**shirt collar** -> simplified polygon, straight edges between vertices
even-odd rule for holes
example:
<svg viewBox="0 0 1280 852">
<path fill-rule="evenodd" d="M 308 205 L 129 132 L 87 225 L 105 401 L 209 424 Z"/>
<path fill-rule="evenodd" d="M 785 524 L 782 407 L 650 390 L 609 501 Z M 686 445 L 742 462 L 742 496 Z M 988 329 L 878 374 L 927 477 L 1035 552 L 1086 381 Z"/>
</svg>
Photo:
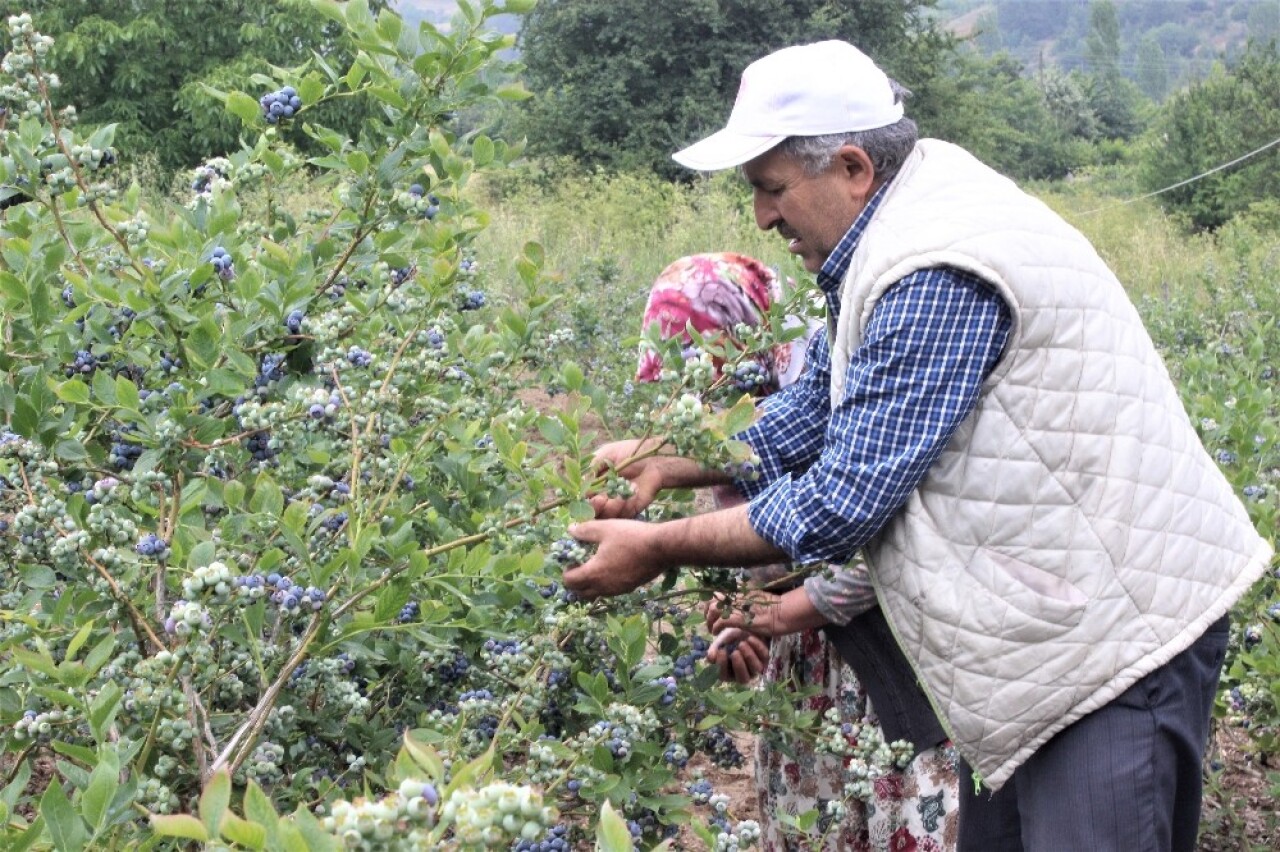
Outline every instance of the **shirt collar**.
<svg viewBox="0 0 1280 852">
<path fill-rule="evenodd" d="M 840 288 L 860 239 L 882 201 L 890 181 L 879 187 L 846 233 L 829 256 L 817 274 L 817 284 L 827 298 L 828 304 L 833 315 L 838 313 Z"/>
</svg>

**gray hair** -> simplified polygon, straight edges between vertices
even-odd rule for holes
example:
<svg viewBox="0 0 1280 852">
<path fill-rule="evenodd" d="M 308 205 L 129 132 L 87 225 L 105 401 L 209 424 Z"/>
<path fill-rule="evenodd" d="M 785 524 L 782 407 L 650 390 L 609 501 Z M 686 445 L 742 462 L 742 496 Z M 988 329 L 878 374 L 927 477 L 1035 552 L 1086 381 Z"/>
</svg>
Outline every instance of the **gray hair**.
<svg viewBox="0 0 1280 852">
<path fill-rule="evenodd" d="M 806 175 L 815 176 L 826 170 L 831 164 L 837 151 L 845 145 L 852 145 L 865 151 L 871 161 L 878 184 L 886 183 L 895 176 L 915 146 L 919 136 L 917 125 L 912 119 L 905 117 L 887 126 L 866 130 L 815 136 L 790 136 L 778 145 L 778 151 L 799 162 Z M 895 103 L 900 103 L 912 93 L 895 80 L 889 79 L 895 98 Z"/>
</svg>

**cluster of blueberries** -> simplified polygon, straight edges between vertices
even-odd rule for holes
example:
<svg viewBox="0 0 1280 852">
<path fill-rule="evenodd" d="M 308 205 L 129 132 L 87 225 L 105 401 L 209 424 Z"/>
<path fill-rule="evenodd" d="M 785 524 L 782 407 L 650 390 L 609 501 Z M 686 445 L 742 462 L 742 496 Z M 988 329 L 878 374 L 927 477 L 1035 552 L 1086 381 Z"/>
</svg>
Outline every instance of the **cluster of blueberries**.
<svg viewBox="0 0 1280 852">
<path fill-rule="evenodd" d="M 420 614 L 420 605 L 417 601 L 411 600 L 402 607 L 397 617 L 397 622 L 402 624 L 411 622 L 417 620 Z"/>
<path fill-rule="evenodd" d="M 271 602 L 285 610 L 303 610 L 318 611 L 322 608 L 327 596 L 323 590 L 312 586 L 304 587 L 293 582 L 289 577 L 274 572 L 265 576 L 258 574 L 237 577 L 232 580 L 233 589 L 246 589 L 250 597 L 257 597 L 251 590 L 262 589 L 262 594 L 268 597 Z"/>
<path fill-rule="evenodd" d="M 715 765 L 722 768 L 740 768 L 744 762 L 744 758 L 728 731 L 722 725 L 716 725 L 701 733 L 701 748 Z"/>
<path fill-rule="evenodd" d="M 521 643 L 517 640 L 503 640 L 487 639 L 482 646 L 484 650 L 496 656 L 509 655 L 518 655 L 522 652 Z"/>
<path fill-rule="evenodd" d="M 138 459 L 144 453 L 144 448 L 139 444 L 127 440 L 123 432 L 117 430 L 113 435 L 113 441 L 110 448 L 110 460 L 112 467 L 118 470 L 132 470 Z"/>
<path fill-rule="evenodd" d="M 692 677 L 695 673 L 695 666 L 698 661 L 704 659 L 709 648 L 709 643 L 704 637 L 694 635 L 691 641 L 691 651 L 678 657 L 674 663 L 673 672 L 675 678 L 680 679 Z"/>
<path fill-rule="evenodd" d="M 294 87 L 286 85 L 281 89 L 267 94 L 261 97 L 259 102 L 262 113 L 267 122 L 275 125 L 284 119 L 292 118 L 302 106 L 302 101 Z"/>
<path fill-rule="evenodd" d="M 219 277 L 224 281 L 228 281 L 233 279 L 235 275 L 233 258 L 228 253 L 225 248 L 218 246 L 212 249 L 210 261 Z"/>
<path fill-rule="evenodd" d="M 455 650 L 452 658 L 449 662 L 435 666 L 433 671 L 440 680 L 446 683 L 455 683 L 464 679 L 470 671 L 471 663 L 461 650 Z"/>
<path fill-rule="evenodd" d="M 141 537 L 135 546 L 135 551 L 142 556 L 162 561 L 169 555 L 170 549 L 168 542 L 153 533 L 148 533 Z"/>
<path fill-rule="evenodd" d="M 328 516 L 321 522 L 321 526 L 330 532 L 338 532 L 345 526 L 349 519 L 348 512 L 342 511 Z"/>
<path fill-rule="evenodd" d="M 669 706 L 674 703 L 677 695 L 678 685 L 675 677 L 668 676 L 652 680 L 651 684 L 660 685 L 664 687 L 664 691 L 659 700 L 660 704 L 664 706 Z"/>
<path fill-rule="evenodd" d="M 64 368 L 65 375 L 69 378 L 76 376 L 88 376 L 94 373 L 99 366 L 107 362 L 109 357 L 104 354 L 95 356 L 90 350 L 76 350 L 72 363 Z"/>
<path fill-rule="evenodd" d="M 552 827 L 541 837 L 536 840 L 520 839 L 512 848 L 512 852 L 567 852 L 572 849 L 569 839 L 569 830 L 567 825 L 561 823 Z"/>
<path fill-rule="evenodd" d="M 768 383 L 769 375 L 764 366 L 753 359 L 736 364 L 732 371 L 732 382 L 735 389 L 745 393 L 753 392 Z"/>
<path fill-rule="evenodd" d="M 429 220 L 433 219 L 439 211 L 439 199 L 433 194 L 427 194 L 426 197 L 428 204 L 422 215 Z M 408 193 L 418 199 L 423 198 L 425 193 L 424 187 L 421 184 L 415 183 L 409 187 Z"/>
</svg>

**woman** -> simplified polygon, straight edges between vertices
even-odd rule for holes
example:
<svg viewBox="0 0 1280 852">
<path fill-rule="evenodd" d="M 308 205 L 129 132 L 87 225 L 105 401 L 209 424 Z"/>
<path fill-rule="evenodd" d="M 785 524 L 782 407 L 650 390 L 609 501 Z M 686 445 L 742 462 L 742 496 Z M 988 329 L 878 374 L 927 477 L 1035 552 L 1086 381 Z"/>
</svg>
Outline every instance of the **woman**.
<svg viewBox="0 0 1280 852">
<path fill-rule="evenodd" d="M 765 852 L 788 850 L 955 850 L 959 793 L 954 752 L 947 743 L 918 752 L 903 769 L 888 768 L 858 799 L 845 796 L 847 758 L 816 751 L 811 743 L 792 741 L 768 733 L 757 736 L 756 779 Z M 849 747 L 855 739 L 878 740 L 878 723 L 859 680 L 819 628 L 823 624 L 843 624 L 874 605 L 874 594 L 864 571 L 834 567 L 826 576 L 815 575 L 779 594 L 758 593 L 750 610 L 708 607 L 708 625 L 716 637 L 707 659 L 720 665 L 725 679 L 745 680 L 761 672 L 767 682 L 817 688 L 817 693 L 800 701 L 804 708 L 824 715 L 832 709 Z M 756 259 L 733 253 L 711 253 L 680 258 L 668 266 L 655 280 L 644 312 L 644 329 L 657 325 L 660 336 L 691 342 L 686 328 L 693 327 L 704 338 L 722 336 L 741 347 L 736 330 L 759 325 L 768 318 L 770 306 L 785 296 L 778 275 Z M 802 373 L 805 349 L 821 323 L 809 321 L 801 338 L 752 355 L 766 375 L 757 392 L 762 395 L 787 387 Z M 815 831 L 804 835 L 784 825 L 779 814 L 798 816 L 814 809 L 821 815 Z M 643 350 L 636 380 L 656 381 L 662 373 L 661 359 L 654 351 Z M 753 583 L 764 586 L 789 573 L 788 565 L 751 569 Z M 744 499 L 731 487 L 714 489 L 717 505 L 727 507 Z M 731 645 L 741 649 L 733 665 L 726 651 Z"/>
</svg>

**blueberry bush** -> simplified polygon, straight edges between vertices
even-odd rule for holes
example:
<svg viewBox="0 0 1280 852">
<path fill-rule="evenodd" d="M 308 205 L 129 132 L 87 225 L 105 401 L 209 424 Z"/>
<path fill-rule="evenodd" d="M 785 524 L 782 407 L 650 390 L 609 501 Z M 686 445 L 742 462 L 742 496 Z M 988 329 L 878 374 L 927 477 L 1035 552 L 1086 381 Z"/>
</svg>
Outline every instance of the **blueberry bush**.
<svg viewBox="0 0 1280 852">
<path fill-rule="evenodd" d="M 696 628 L 708 590 L 735 587 L 726 572 L 708 572 L 603 605 L 578 602 L 557 584 L 562 570 L 586 557 L 564 528 L 591 513 L 585 496 L 627 487 L 618 474 L 593 469 L 591 424 L 610 414 L 609 397 L 574 362 L 536 243 L 525 246 L 499 290 L 474 252 L 487 217 L 463 192 L 473 174 L 506 166 L 520 151 L 456 120 L 475 104 L 524 96 L 501 74 L 510 40 L 483 26 L 492 14 L 527 11 L 528 1 L 467 3 L 448 33 L 352 2 L 315 5 L 348 30 L 358 50 L 349 68 L 334 68 L 322 59 L 254 79 L 258 92 L 209 92 L 243 123 L 242 149 L 194 169 L 186 198 L 158 201 L 115 180 L 112 127 L 79 129 L 72 110 L 55 108 L 51 42 L 23 15 L 12 17 L 1 71 L 0 268 L 0 419 L 0 838 L 5 848 L 491 849 L 650 848 L 682 829 L 710 849 L 748 848 L 759 829 L 689 773 L 693 765 L 742 763 L 731 732 L 760 725 L 820 734 L 821 722 L 776 691 L 718 687 Z M 634 408 L 627 424 L 717 466 L 750 464 L 746 447 L 728 438 L 752 419 L 752 404 L 710 365 L 726 353 L 707 343 Z M 310 120 L 307 111 L 360 96 L 381 106 L 353 138 Z M 302 137 L 328 152 L 304 161 L 294 154 Z M 550 388 L 558 403 L 542 410 L 529 402 Z M 323 208 L 301 208 L 320 191 Z"/>
</svg>

